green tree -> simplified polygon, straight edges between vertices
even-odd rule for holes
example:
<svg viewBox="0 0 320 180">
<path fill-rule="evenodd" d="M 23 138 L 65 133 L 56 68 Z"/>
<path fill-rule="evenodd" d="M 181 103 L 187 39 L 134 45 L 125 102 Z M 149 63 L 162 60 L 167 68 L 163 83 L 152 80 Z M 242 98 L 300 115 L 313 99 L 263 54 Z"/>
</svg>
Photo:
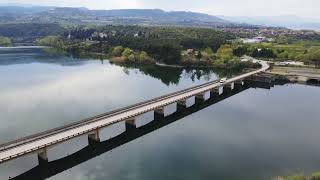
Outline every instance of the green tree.
<svg viewBox="0 0 320 180">
<path fill-rule="evenodd" d="M 289 56 L 288 57 L 288 52 L 284 51 L 286 52 L 283 52 L 279 54 L 278 53 L 278 58 L 282 60 L 287 60 Z"/>
<path fill-rule="evenodd" d="M 169 44 L 165 43 L 166 44 L 152 44 L 148 47 L 146 51 L 150 53 L 156 59 L 160 61 L 162 61 L 167 64 L 179 64 L 181 61 L 181 47 L 173 44 Z"/>
<path fill-rule="evenodd" d="M 316 66 L 320 66 L 320 48 L 311 48 L 305 56 L 305 61 L 315 64 Z"/>
<path fill-rule="evenodd" d="M 8 46 L 12 44 L 11 39 L 7 37 L 0 36 L 0 46 Z"/>
<path fill-rule="evenodd" d="M 202 58 L 208 61 L 210 60 L 214 60 L 215 59 L 215 55 L 213 51 L 210 47 L 208 47 L 202 51 L 201 54 Z"/>
<path fill-rule="evenodd" d="M 247 47 L 241 46 L 236 47 L 233 51 L 233 54 L 236 56 L 240 57 L 244 55 L 248 52 Z"/>
<path fill-rule="evenodd" d="M 122 51 L 122 56 L 126 57 L 127 58 L 131 55 L 133 54 L 133 50 L 129 48 L 125 48 L 123 52 Z"/>
<path fill-rule="evenodd" d="M 208 47 L 204 50 L 204 54 L 205 53 L 209 55 L 213 55 L 214 54 L 213 50 L 209 47 Z"/>
<path fill-rule="evenodd" d="M 64 50 L 67 49 L 70 42 L 69 42 L 61 37 L 59 36 L 46 36 L 46 37 L 39 39 L 36 40 L 37 44 L 40 45 L 45 46 L 49 46 Z"/>
<path fill-rule="evenodd" d="M 147 52 L 143 51 L 142 50 L 138 56 L 138 60 L 141 61 L 145 61 L 148 59 L 148 55 Z"/>
<path fill-rule="evenodd" d="M 114 47 L 112 51 L 112 55 L 117 57 L 121 56 L 124 50 L 125 49 L 121 46 L 117 46 L 115 47 Z"/>
<path fill-rule="evenodd" d="M 197 59 L 201 59 L 203 57 L 201 51 L 197 51 L 195 55 L 195 56 Z"/>
<path fill-rule="evenodd" d="M 131 54 L 127 57 L 130 62 L 134 62 L 136 59 L 134 54 Z"/>
<path fill-rule="evenodd" d="M 218 49 L 217 54 L 220 59 L 229 60 L 233 58 L 234 56 L 232 47 L 229 45 L 224 45 L 222 46 Z"/>
<path fill-rule="evenodd" d="M 272 49 L 266 48 L 255 48 L 255 49 L 252 53 L 251 55 L 254 57 L 272 58 L 275 58 L 276 56 Z M 282 55 L 285 57 L 289 56 L 288 55 L 287 53 Z"/>
<path fill-rule="evenodd" d="M 154 60 L 146 53 L 148 52 L 142 51 L 138 54 L 138 58 L 137 59 L 141 62 L 151 62 Z"/>
</svg>

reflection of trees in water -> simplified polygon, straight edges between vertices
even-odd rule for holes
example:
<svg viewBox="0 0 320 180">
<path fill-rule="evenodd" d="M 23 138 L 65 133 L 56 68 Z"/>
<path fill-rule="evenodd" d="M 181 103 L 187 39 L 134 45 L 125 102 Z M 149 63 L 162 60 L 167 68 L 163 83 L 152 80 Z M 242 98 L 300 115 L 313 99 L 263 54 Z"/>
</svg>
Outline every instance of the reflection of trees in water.
<svg viewBox="0 0 320 180">
<path fill-rule="evenodd" d="M 243 71 L 240 69 L 215 69 L 214 72 L 220 77 L 230 77 L 241 74 Z"/>
<path fill-rule="evenodd" d="M 200 80 L 201 78 L 207 81 L 211 80 L 214 76 L 221 77 L 230 77 L 237 74 L 241 73 L 240 69 L 239 71 L 233 70 L 222 70 L 210 68 L 179 68 L 167 67 L 154 65 L 150 65 L 124 64 L 120 64 L 124 69 L 123 68 L 124 73 L 129 74 L 130 74 L 130 69 L 137 69 L 142 73 L 160 80 L 165 84 L 167 85 L 174 84 L 178 84 L 182 76 L 184 78 L 190 79 L 193 81 Z"/>
<path fill-rule="evenodd" d="M 137 64 L 116 64 L 124 68 L 124 72 L 128 74 L 130 73 L 129 69 L 133 69 L 136 70 L 136 73 L 140 72 L 144 74 L 155 78 L 161 80 L 164 84 L 168 85 L 173 84 L 178 84 L 181 78 L 181 77 L 189 79 L 193 81 L 203 79 L 207 81 L 214 78 L 213 76 L 224 77 L 229 77 L 242 71 L 223 70 L 208 68 L 175 68 L 171 67 L 159 66 L 151 64 L 147 65 Z M 28 49 L 19 48 L 15 49 L 2 49 L 0 52 L 0 65 L 22 64 L 26 64 L 36 62 L 42 62 L 47 63 L 58 64 L 62 66 L 76 66 L 85 64 L 89 59 L 89 58 L 79 57 L 76 56 L 71 53 L 67 53 L 63 51 L 58 50 L 54 48 L 34 49 Z M 95 60 L 100 60 L 103 65 L 104 61 L 102 56 L 96 55 L 98 56 L 91 57 L 90 59 Z"/>
<path fill-rule="evenodd" d="M 173 84 L 178 84 L 180 80 L 183 69 L 177 68 L 164 67 L 160 67 L 153 65 L 151 66 L 142 66 L 142 68 L 139 68 L 143 73 L 150 76 L 161 80 L 164 84 L 168 85 Z"/>
<path fill-rule="evenodd" d="M 0 50 L 0 65 L 24 64 L 35 63 L 33 62 L 45 63 L 58 64 L 64 66 L 75 66 L 84 64 L 87 59 L 84 59 L 74 58 L 72 54 L 69 54 L 63 51 L 58 50 L 53 48 L 14 48 L 10 49 L 4 49 Z"/>
<path fill-rule="evenodd" d="M 196 79 L 199 80 L 202 78 L 207 81 L 208 81 L 213 78 L 211 77 L 216 74 L 215 73 L 212 69 L 193 69 L 187 68 L 189 69 L 185 69 L 183 76 L 190 79 L 194 82 Z"/>
<path fill-rule="evenodd" d="M 126 64 L 121 64 L 120 66 L 124 67 L 123 72 L 124 70 L 124 73 L 128 74 L 131 72 L 128 70 L 133 69 L 137 69 L 142 73 L 149 76 L 153 77 L 162 81 L 163 83 L 167 85 L 174 84 L 178 84 L 180 80 L 183 69 L 179 68 L 163 67 L 158 66 L 154 65 L 144 65 Z"/>
</svg>

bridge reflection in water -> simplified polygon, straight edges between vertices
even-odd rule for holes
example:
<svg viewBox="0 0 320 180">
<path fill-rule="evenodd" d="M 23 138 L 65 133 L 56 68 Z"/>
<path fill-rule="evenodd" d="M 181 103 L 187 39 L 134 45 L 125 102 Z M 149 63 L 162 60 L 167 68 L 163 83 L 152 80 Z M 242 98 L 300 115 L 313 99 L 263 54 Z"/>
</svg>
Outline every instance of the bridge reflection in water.
<svg viewBox="0 0 320 180">
<path fill-rule="evenodd" d="M 37 180 L 42 180 L 46 179 L 63 172 L 98 156 L 112 150 L 138 138 L 150 133 L 154 131 L 170 124 L 192 114 L 208 107 L 230 97 L 243 91 L 250 88 L 261 88 L 270 89 L 274 85 L 273 83 L 253 82 L 247 81 L 244 86 L 236 85 L 234 89 L 226 88 L 223 94 L 219 95 L 216 93 L 212 92 L 211 96 L 215 97 L 205 101 L 198 99 L 196 100 L 196 104 L 191 107 L 187 108 L 179 106 L 177 112 L 171 115 L 166 117 L 156 116 L 154 120 L 149 123 L 137 128 L 133 127 L 128 129 L 124 132 L 108 140 L 101 142 L 92 143 L 80 150 L 66 157 L 56 160 L 49 162 L 41 163 L 37 166 L 30 170 L 22 174 L 10 179 L 17 180 L 24 180 L 28 179 Z"/>
</svg>

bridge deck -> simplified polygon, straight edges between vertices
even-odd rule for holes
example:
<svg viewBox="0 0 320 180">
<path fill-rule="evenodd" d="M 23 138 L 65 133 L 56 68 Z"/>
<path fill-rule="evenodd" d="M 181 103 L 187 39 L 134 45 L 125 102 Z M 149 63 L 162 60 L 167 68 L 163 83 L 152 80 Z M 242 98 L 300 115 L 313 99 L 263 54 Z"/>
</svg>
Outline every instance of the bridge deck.
<svg viewBox="0 0 320 180">
<path fill-rule="evenodd" d="M 262 68 L 258 70 L 240 75 L 229 79 L 224 83 L 222 84 L 218 81 L 214 81 L 180 91 L 137 104 L 120 109 L 104 114 L 75 123 L 30 136 L 0 145 L 0 163 L 2 163 L 26 154 L 38 151 L 51 146 L 68 140 L 81 135 L 89 133 L 93 131 L 128 119 L 156 109 L 179 101 L 213 89 L 236 81 L 244 79 L 252 75 L 259 73 L 268 69 L 269 65 L 263 61 L 258 61 L 262 66 Z"/>
</svg>

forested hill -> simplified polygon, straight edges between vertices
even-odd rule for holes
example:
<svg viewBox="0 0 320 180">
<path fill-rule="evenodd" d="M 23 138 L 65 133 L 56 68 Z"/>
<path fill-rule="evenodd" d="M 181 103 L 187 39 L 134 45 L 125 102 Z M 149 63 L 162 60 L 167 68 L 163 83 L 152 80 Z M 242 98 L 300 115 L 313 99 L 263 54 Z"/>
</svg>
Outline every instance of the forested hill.
<svg viewBox="0 0 320 180">
<path fill-rule="evenodd" d="M 8 7 L 0 6 L 0 10 L 3 9 L 6 11 L 0 11 L 0 23 L 42 23 L 77 24 L 102 24 L 125 25 L 149 25 L 170 26 L 207 27 L 223 27 L 238 26 L 237 24 L 228 22 L 217 17 L 206 14 L 200 13 L 180 11 L 171 11 L 169 12 L 158 9 L 133 9 L 111 10 L 91 10 L 84 8 L 47 7 L 14 7 L 12 6 Z"/>
<path fill-rule="evenodd" d="M 26 42 L 30 43 L 34 42 L 37 38 L 39 38 L 51 35 L 52 36 L 63 35 L 66 31 L 67 33 L 67 29 L 63 27 L 58 24 L 52 24 L 54 23 L 49 24 L 33 23 L 19 23 L 17 24 L 0 24 L 0 37 L 6 37 L 10 38 L 13 42 L 14 43 L 19 43 Z"/>
</svg>

